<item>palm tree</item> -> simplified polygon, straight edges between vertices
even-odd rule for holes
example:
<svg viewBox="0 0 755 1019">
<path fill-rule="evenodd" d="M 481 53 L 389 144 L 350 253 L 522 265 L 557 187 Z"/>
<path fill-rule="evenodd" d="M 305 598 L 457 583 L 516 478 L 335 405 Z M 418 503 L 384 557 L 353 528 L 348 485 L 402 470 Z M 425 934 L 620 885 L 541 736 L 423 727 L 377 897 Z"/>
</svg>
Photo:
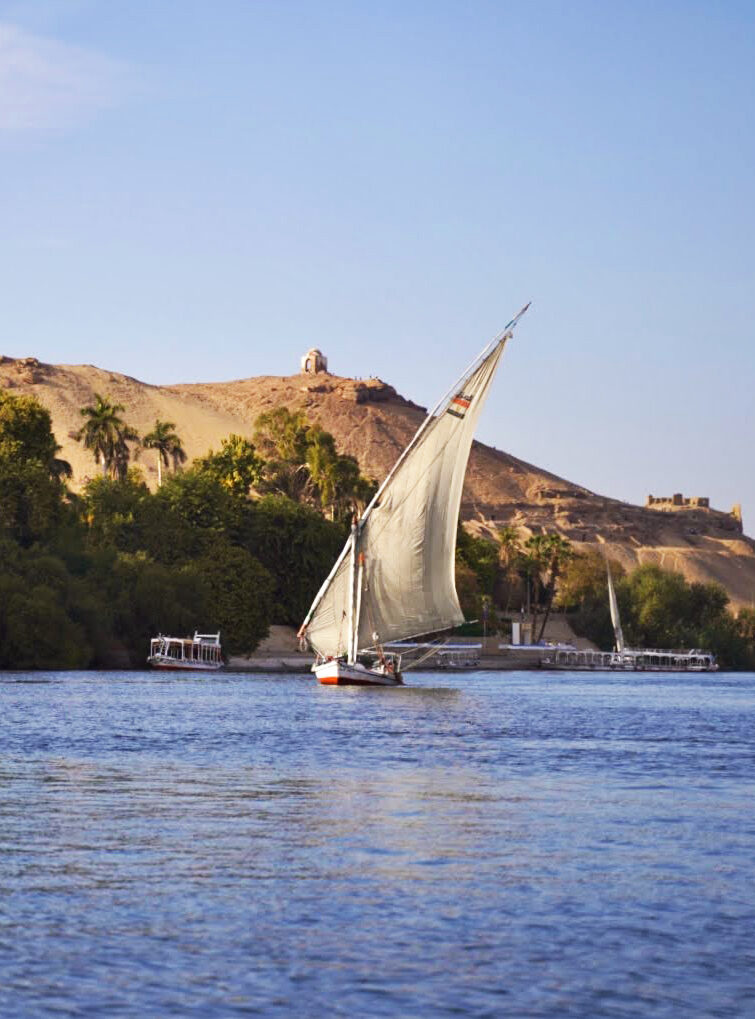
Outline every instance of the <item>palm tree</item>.
<svg viewBox="0 0 755 1019">
<path fill-rule="evenodd" d="M 120 481 L 126 480 L 131 453 L 128 442 L 139 442 L 139 436 L 137 431 L 129 425 L 124 424 L 119 431 L 114 451 L 113 461 L 111 465 L 113 475 Z M 135 459 L 139 451 L 137 446 L 135 453 Z"/>
<path fill-rule="evenodd" d="M 125 473 L 130 455 L 127 442 L 138 440 L 138 435 L 134 429 L 127 425 L 119 415 L 125 409 L 122 405 L 111 402 L 109 398 L 95 393 L 95 404 L 80 408 L 80 413 L 86 420 L 84 425 L 74 436 L 77 441 L 81 441 L 101 465 L 104 478 L 110 470 L 118 477 Z"/>
<path fill-rule="evenodd" d="M 279 407 L 259 415 L 255 421 L 253 439 L 265 462 L 263 487 L 268 491 L 284 494 L 296 502 L 311 502 L 316 492 L 307 458 L 308 448 L 313 442 L 312 430 L 317 431 L 318 426 L 308 427 L 302 411 L 291 412 L 285 407 Z"/>
<path fill-rule="evenodd" d="M 545 584 L 546 596 L 546 607 L 537 640 L 542 640 L 553 602 L 557 580 L 563 568 L 574 556 L 574 552 L 570 542 L 562 536 L 556 533 L 538 536 L 541 540 L 538 552 L 542 566 L 547 570 L 547 580 Z"/>
<path fill-rule="evenodd" d="M 515 566 L 522 552 L 519 540 L 517 528 L 511 525 L 507 525 L 498 531 L 499 557 L 499 563 L 506 587 L 506 605 L 505 610 L 507 614 L 510 607 L 512 589 L 512 575 Z"/>
<path fill-rule="evenodd" d="M 532 535 L 524 543 L 521 553 L 518 557 L 517 567 L 525 582 L 526 588 L 526 610 L 532 624 L 533 641 L 535 635 L 540 597 L 541 575 L 544 565 L 543 535 Z"/>
<path fill-rule="evenodd" d="M 143 447 L 157 450 L 158 488 L 162 483 L 162 466 L 168 467 L 172 460 L 174 470 L 186 461 L 187 457 L 179 437 L 174 430 L 175 424 L 171 422 L 165 422 L 157 419 L 153 429 L 142 441 Z"/>
</svg>

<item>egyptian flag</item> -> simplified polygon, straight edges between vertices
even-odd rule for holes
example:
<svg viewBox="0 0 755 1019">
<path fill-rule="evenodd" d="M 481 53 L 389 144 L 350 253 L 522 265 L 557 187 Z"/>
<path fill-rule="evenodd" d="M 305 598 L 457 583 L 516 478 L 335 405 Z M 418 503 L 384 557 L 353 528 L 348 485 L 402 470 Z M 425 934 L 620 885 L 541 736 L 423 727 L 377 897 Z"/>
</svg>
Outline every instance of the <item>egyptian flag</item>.
<svg viewBox="0 0 755 1019">
<path fill-rule="evenodd" d="M 448 413 L 461 419 L 465 417 L 466 412 L 470 405 L 472 399 L 472 395 L 466 395 L 463 393 L 458 393 L 451 401 L 447 410 Z"/>
</svg>

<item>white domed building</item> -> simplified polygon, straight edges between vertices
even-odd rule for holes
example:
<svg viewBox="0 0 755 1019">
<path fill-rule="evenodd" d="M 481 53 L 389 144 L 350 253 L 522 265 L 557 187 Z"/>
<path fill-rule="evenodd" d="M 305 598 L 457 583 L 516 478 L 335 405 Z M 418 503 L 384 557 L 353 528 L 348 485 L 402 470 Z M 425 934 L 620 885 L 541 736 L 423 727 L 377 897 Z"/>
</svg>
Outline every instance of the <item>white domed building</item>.
<svg viewBox="0 0 755 1019">
<path fill-rule="evenodd" d="M 318 348 L 311 348 L 301 359 L 301 372 L 308 374 L 315 374 L 328 371 L 328 363 L 327 359 Z"/>
</svg>

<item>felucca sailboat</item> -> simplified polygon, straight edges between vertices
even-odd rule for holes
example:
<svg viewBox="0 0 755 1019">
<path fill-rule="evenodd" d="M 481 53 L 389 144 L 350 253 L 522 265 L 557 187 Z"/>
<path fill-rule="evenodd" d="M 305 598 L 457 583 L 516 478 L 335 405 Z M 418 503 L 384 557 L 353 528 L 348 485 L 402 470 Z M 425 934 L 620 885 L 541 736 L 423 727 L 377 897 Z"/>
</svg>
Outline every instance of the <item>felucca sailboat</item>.
<svg viewBox="0 0 755 1019">
<path fill-rule="evenodd" d="M 358 521 L 354 520 L 349 538 L 311 607 L 298 633 L 318 655 L 312 669 L 322 684 L 396 685 L 402 683 L 400 656 L 384 650 L 386 645 L 457 626 L 464 621 L 455 586 L 456 531 L 467 462 L 477 421 L 506 343 L 529 303 L 508 323 L 502 332 L 483 350 L 428 415 Z"/>
</svg>

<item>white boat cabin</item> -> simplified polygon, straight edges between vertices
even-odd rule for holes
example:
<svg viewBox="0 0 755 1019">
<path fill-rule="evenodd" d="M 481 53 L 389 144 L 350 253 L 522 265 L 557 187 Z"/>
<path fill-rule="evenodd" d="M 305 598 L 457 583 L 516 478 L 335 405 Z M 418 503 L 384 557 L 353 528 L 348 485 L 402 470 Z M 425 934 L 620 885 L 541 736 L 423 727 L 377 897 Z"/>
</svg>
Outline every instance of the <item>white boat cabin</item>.
<svg viewBox="0 0 755 1019">
<path fill-rule="evenodd" d="M 156 667 L 170 668 L 217 669 L 223 665 L 220 632 L 213 634 L 202 634 L 195 632 L 193 638 L 180 638 L 162 635 L 151 639 L 148 663 Z"/>
</svg>

